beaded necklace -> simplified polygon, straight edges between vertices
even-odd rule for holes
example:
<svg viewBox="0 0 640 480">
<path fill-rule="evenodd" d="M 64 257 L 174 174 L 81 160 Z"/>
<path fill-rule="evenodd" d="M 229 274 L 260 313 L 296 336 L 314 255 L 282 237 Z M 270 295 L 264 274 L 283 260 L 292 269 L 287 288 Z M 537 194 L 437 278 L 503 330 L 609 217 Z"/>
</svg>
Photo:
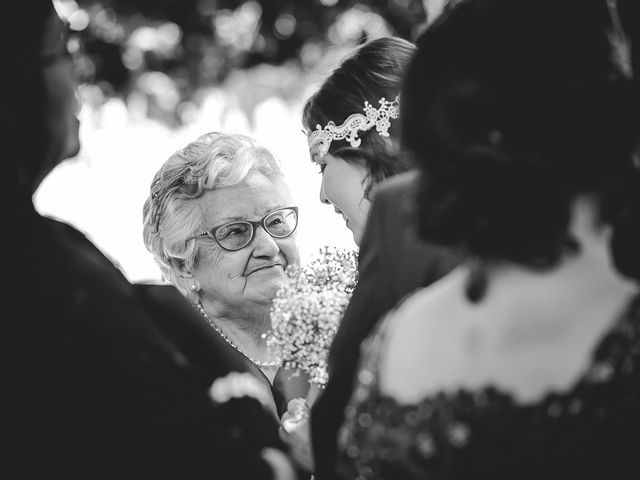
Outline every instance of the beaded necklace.
<svg viewBox="0 0 640 480">
<path fill-rule="evenodd" d="M 197 307 L 198 310 L 201 314 L 220 336 L 232 347 L 244 356 L 253 363 L 259 367 L 271 367 L 280 366 L 282 361 L 279 359 L 273 361 L 267 362 L 261 361 L 254 358 L 248 355 L 230 340 L 227 336 L 211 319 L 203 309 L 202 305 L 198 304 Z"/>
</svg>

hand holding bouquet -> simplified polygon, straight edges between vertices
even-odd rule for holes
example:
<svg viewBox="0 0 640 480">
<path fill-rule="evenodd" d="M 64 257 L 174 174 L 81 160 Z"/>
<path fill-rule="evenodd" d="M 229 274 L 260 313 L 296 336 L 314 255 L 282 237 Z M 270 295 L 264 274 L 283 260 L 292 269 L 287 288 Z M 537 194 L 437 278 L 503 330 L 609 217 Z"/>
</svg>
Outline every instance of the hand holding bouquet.
<svg viewBox="0 0 640 480">
<path fill-rule="evenodd" d="M 323 247 L 307 266 L 294 265 L 287 268 L 287 281 L 277 294 L 272 304 L 271 315 L 272 328 L 266 344 L 282 359 L 284 367 L 306 372 L 310 378 L 310 389 L 306 399 L 298 398 L 289 401 L 288 410 L 281 419 L 281 439 L 290 446 L 293 458 L 300 467 L 312 473 L 314 466 L 310 447 L 308 418 L 310 407 L 319 389 L 325 385 L 328 379 L 327 360 L 329 349 L 357 281 L 357 252 L 349 250 L 342 250 L 332 247 Z"/>
</svg>

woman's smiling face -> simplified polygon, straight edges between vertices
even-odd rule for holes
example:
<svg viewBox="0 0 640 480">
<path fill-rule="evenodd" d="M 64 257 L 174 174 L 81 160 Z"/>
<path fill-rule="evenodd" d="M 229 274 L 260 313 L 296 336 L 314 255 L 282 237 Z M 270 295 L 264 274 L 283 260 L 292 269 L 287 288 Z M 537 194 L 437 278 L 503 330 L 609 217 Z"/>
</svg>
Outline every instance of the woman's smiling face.
<svg viewBox="0 0 640 480">
<path fill-rule="evenodd" d="M 261 226 L 256 229 L 254 238 L 250 244 L 237 251 L 225 251 L 213 238 L 204 236 L 198 239 L 198 247 L 195 268 L 193 274 L 200 288 L 201 298 L 217 304 L 225 310 L 236 311 L 252 305 L 269 305 L 285 279 L 284 269 L 288 264 L 298 262 L 298 251 L 294 234 L 282 239 L 273 238 Z M 234 220 L 246 220 L 257 221 L 273 210 L 294 205 L 291 196 L 284 184 L 272 181 L 259 172 L 253 172 L 242 182 L 236 185 L 208 191 L 196 200 L 202 213 L 201 232 Z"/>
<path fill-rule="evenodd" d="M 364 165 L 356 162 L 348 162 L 339 156 L 335 156 L 328 153 L 322 156 L 312 151 L 311 158 L 320 168 L 322 179 L 320 191 L 320 202 L 333 205 L 337 213 L 342 215 L 348 228 L 352 231 L 355 243 L 359 246 L 371 202 L 365 198 L 365 193 L 368 171 Z"/>
</svg>

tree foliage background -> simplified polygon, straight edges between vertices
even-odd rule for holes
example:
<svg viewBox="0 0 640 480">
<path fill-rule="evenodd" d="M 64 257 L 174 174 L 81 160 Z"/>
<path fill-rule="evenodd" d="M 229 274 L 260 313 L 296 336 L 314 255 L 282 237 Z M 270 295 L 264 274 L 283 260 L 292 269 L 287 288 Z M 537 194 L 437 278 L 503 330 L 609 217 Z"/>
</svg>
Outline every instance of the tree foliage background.
<svg viewBox="0 0 640 480">
<path fill-rule="evenodd" d="M 97 103 L 113 95 L 145 104 L 146 115 L 177 126 L 185 121 L 199 100 L 199 92 L 204 88 L 219 86 L 235 90 L 246 88 L 239 96 L 244 109 L 250 112 L 252 104 L 265 95 L 275 95 L 285 98 L 298 98 L 303 88 L 325 74 L 341 53 L 371 38 L 384 35 L 395 35 L 414 41 L 425 24 L 425 9 L 422 0 L 304 0 L 57 0 L 58 9 L 69 23 L 72 34 L 69 44 L 74 54 L 79 77 L 85 84 L 97 87 L 89 91 L 87 101 Z"/>
<path fill-rule="evenodd" d="M 301 114 L 304 101 L 347 52 L 364 41 L 384 35 L 395 35 L 414 41 L 426 24 L 423 2 L 415 0 L 54 0 L 59 15 L 69 23 L 68 44 L 81 85 L 78 91 L 82 107 L 79 111 L 81 148 L 79 155 L 58 166 L 44 181 L 33 199 L 40 213 L 62 219 L 83 231 L 133 281 L 161 281 L 160 271 L 142 242 L 142 209 L 152 177 L 169 155 L 204 133 L 212 130 L 248 134 L 278 157 L 301 214 L 296 238 L 302 258 L 310 258 L 321 246 L 354 247 L 352 235 L 333 209 L 317 201 L 322 178 L 309 158 L 306 137 L 301 131 Z M 443 0 L 424 0 L 427 7 Z"/>
</svg>

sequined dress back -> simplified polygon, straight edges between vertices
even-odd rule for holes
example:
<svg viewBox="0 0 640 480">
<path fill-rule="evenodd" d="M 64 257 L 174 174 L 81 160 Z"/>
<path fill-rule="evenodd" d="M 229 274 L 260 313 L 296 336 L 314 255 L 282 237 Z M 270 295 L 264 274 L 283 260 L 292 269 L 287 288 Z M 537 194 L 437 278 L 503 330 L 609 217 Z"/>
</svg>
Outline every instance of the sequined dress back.
<svg viewBox="0 0 640 480">
<path fill-rule="evenodd" d="M 588 370 L 574 388 L 560 395 L 549 394 L 540 403 L 520 406 L 509 395 L 492 388 L 474 391 L 460 390 L 455 393 L 430 396 L 413 405 L 399 404 L 392 398 L 381 393 L 378 383 L 378 354 L 393 315 L 388 316 L 362 345 L 361 361 L 352 398 L 346 409 L 346 419 L 338 435 L 338 470 L 340 479 L 364 480 L 457 479 L 509 480 L 640 479 L 640 295 L 637 295 L 616 324 L 600 341 Z"/>
</svg>

